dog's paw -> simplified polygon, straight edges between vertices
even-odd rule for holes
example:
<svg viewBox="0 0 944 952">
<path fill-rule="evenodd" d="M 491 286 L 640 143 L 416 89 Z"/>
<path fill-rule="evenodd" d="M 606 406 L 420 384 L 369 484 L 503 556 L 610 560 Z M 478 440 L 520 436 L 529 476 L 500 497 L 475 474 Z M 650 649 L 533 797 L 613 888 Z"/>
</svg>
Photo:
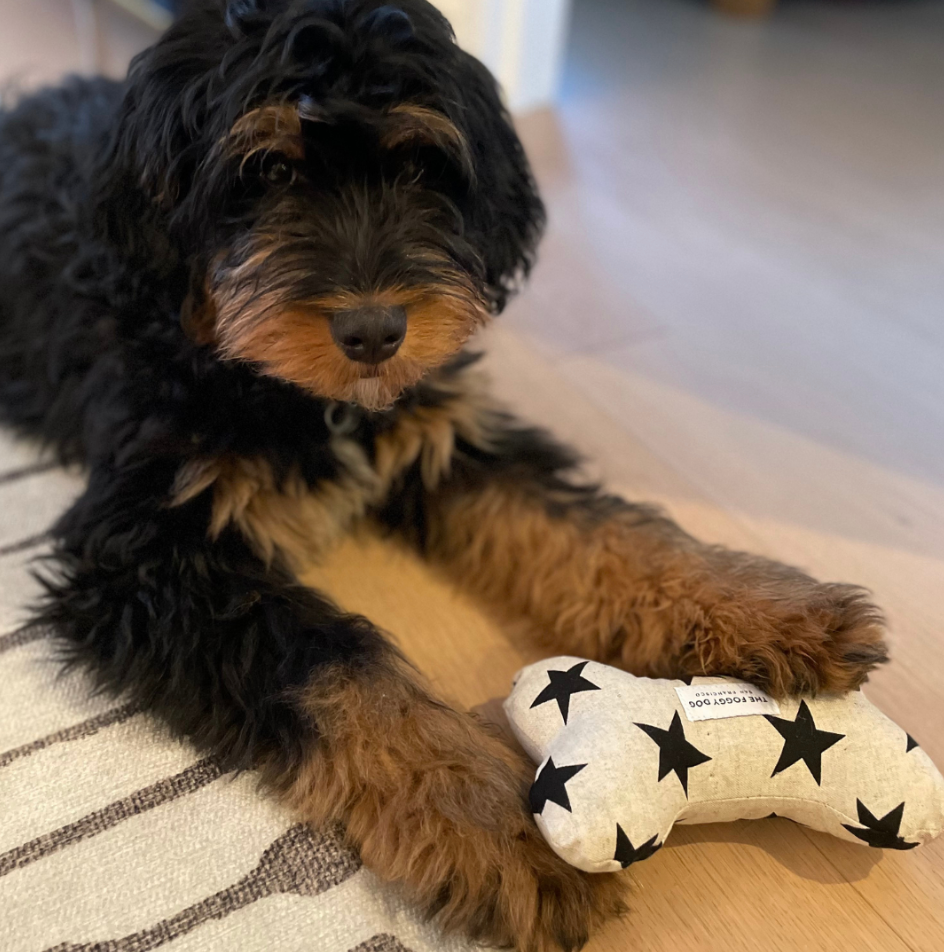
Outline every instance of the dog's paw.
<svg viewBox="0 0 944 952">
<path fill-rule="evenodd" d="M 889 659 L 883 617 L 861 589 L 848 585 L 816 583 L 800 574 L 789 584 L 781 575 L 774 580 L 780 584 L 755 586 L 736 593 L 737 605 L 715 607 L 699 637 L 688 643 L 684 668 L 693 673 L 734 675 L 755 684 L 780 697 L 827 692 L 842 692 L 858 688 L 875 668 Z"/>
<path fill-rule="evenodd" d="M 888 649 L 884 637 L 884 624 L 881 614 L 860 589 L 845 585 L 820 585 L 795 604 L 779 604 L 769 621 L 770 640 L 758 647 L 755 656 L 746 658 L 742 675 L 779 696 L 849 691 L 858 688 L 875 668 L 888 660 Z"/>
<path fill-rule="evenodd" d="M 454 844 L 442 843 L 443 856 L 436 859 L 454 866 L 435 904 L 430 908 L 442 925 L 490 945 L 515 948 L 521 952 L 575 952 L 583 947 L 600 924 L 624 912 L 625 879 L 616 874 L 588 874 L 564 862 L 549 847 L 529 816 L 526 825 L 510 838 L 506 834 L 478 836 L 462 850 L 453 852 Z M 477 855 L 470 867 L 457 858 L 472 851 Z"/>
</svg>

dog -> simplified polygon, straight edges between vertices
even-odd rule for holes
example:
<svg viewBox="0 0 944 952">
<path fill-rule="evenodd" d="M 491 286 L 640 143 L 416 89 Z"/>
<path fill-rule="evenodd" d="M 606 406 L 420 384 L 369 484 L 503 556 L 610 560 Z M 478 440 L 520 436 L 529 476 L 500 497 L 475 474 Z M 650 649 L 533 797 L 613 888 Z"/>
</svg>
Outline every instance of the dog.
<svg viewBox="0 0 944 952">
<path fill-rule="evenodd" d="M 624 909 L 620 876 L 584 874 L 561 861 L 541 839 L 526 801 L 533 768 L 483 724 L 443 703 L 375 626 L 298 583 L 299 572 L 354 526 L 369 521 L 412 546 L 467 591 L 542 632 L 548 651 L 580 655 L 650 676 L 735 675 L 781 695 L 855 689 L 886 656 L 882 616 L 858 587 L 819 583 L 794 568 L 698 542 L 654 508 L 624 501 L 580 480 L 576 454 L 492 403 L 466 346 L 476 329 L 500 312 L 531 269 L 545 214 L 525 153 L 488 70 L 457 46 L 447 20 L 424 0 L 192 0 L 163 37 L 134 61 L 125 82 L 78 78 L 23 98 L 0 118 L 0 413 L 4 422 L 88 471 L 87 489 L 54 529 L 54 549 L 35 616 L 102 688 L 132 699 L 230 768 L 251 769 L 307 823 L 341 821 L 367 866 L 402 888 L 445 929 L 525 952 L 578 949 L 599 924 Z"/>
</svg>

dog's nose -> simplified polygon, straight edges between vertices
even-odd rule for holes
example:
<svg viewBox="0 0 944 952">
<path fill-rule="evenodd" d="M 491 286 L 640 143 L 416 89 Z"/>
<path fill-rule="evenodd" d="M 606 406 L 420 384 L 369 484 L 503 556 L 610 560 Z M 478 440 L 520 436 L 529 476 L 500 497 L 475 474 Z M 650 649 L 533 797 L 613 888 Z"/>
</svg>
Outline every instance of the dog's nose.
<svg viewBox="0 0 944 952">
<path fill-rule="evenodd" d="M 376 365 L 388 360 L 396 354 L 403 342 L 407 329 L 407 311 L 401 306 L 369 305 L 336 313 L 331 321 L 331 333 L 336 343 L 349 359 L 366 364 Z"/>
</svg>

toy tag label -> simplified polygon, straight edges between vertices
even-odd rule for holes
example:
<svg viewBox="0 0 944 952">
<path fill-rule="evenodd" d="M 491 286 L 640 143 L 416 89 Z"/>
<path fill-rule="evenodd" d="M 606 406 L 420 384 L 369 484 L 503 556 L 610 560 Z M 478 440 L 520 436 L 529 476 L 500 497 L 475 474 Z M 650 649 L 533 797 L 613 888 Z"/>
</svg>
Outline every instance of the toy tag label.
<svg viewBox="0 0 944 952">
<path fill-rule="evenodd" d="M 688 720 L 697 721 L 763 714 L 780 715 L 779 704 L 761 689 L 743 682 L 729 682 L 725 683 L 682 686 L 675 688 Z"/>
</svg>

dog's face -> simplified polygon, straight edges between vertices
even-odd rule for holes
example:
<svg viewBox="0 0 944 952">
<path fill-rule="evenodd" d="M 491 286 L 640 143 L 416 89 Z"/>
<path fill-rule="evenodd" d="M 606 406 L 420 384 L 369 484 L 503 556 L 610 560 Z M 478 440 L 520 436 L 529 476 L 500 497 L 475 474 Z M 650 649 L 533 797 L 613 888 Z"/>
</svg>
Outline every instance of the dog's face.
<svg viewBox="0 0 944 952">
<path fill-rule="evenodd" d="M 187 265 L 190 287 L 182 315 L 191 337 L 216 348 L 223 359 L 249 361 L 261 370 L 323 396 L 380 409 L 456 353 L 488 315 L 499 311 L 529 264 L 544 216 L 523 151 L 485 68 L 456 47 L 446 20 L 424 0 L 230 0 L 197 0 L 164 38 L 133 65 L 109 174 L 122 215 L 135 206 L 121 192 L 134 189 L 148 205 L 147 219 Z M 116 231 L 133 244 L 142 240 L 132 220 Z"/>
</svg>

